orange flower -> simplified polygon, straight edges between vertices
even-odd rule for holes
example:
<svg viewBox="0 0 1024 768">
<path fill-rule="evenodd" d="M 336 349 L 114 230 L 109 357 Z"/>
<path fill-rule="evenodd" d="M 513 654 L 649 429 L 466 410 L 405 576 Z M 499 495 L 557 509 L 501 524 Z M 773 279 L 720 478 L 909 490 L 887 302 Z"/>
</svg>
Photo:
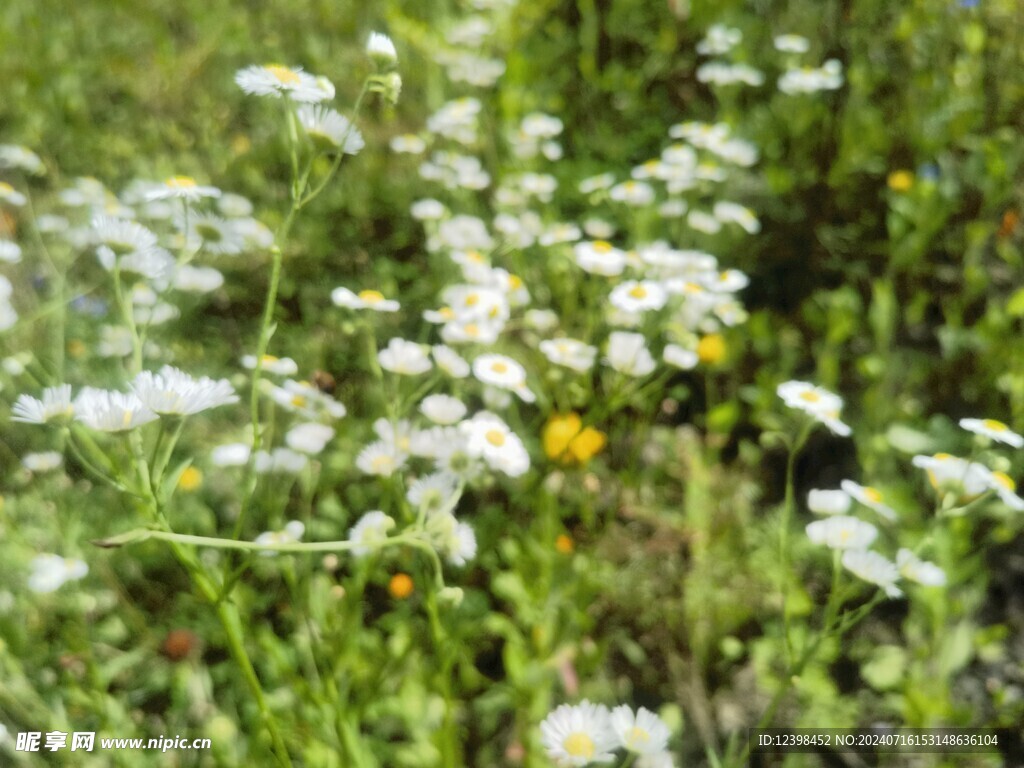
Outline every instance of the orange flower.
<svg viewBox="0 0 1024 768">
<path fill-rule="evenodd" d="M 605 434 L 591 427 L 583 428 L 580 416 L 573 412 L 563 415 L 553 414 L 545 425 L 542 436 L 543 447 L 546 455 L 549 459 L 565 464 L 575 463 L 583 465 L 603 449 L 607 441 Z"/>
<path fill-rule="evenodd" d="M 558 552 L 565 555 L 571 554 L 574 550 L 574 543 L 572 538 L 565 534 L 560 534 L 555 541 L 555 547 Z"/>
<path fill-rule="evenodd" d="M 404 599 L 410 596 L 414 589 L 414 583 L 411 577 L 407 574 L 399 572 L 391 577 L 388 588 L 391 595 L 397 599 Z"/>
</svg>

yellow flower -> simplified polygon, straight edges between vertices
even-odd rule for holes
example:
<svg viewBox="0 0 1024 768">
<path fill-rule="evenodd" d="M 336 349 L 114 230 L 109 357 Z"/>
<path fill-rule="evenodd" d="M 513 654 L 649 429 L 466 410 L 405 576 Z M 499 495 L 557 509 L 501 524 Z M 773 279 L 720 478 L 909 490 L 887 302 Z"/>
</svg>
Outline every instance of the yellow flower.
<svg viewBox="0 0 1024 768">
<path fill-rule="evenodd" d="M 404 599 L 410 596 L 414 589 L 414 583 L 411 577 L 407 574 L 400 572 L 391 577 L 388 588 L 391 595 L 397 599 Z"/>
<path fill-rule="evenodd" d="M 591 427 L 583 428 L 580 416 L 576 412 L 563 415 L 553 414 L 549 419 L 543 430 L 542 440 L 545 453 L 549 459 L 565 464 L 576 463 L 583 465 L 603 449 L 607 441 L 605 434 Z"/>
<path fill-rule="evenodd" d="M 190 466 L 184 470 L 179 479 L 178 484 L 178 488 L 184 492 L 191 492 L 197 490 L 202 484 L 203 476 L 199 469 Z"/>
<path fill-rule="evenodd" d="M 574 543 L 572 538 L 565 534 L 561 534 L 556 538 L 555 547 L 558 552 L 565 555 L 571 554 L 574 550 Z"/>
<path fill-rule="evenodd" d="M 721 334 L 713 333 L 702 337 L 697 346 L 697 352 L 700 362 L 709 365 L 715 365 L 722 361 L 725 357 L 727 350 L 724 338 Z"/>
<path fill-rule="evenodd" d="M 890 173 L 887 178 L 887 184 L 890 189 L 897 192 L 904 192 L 910 189 L 913 185 L 915 178 L 913 173 L 907 170 L 898 170 Z"/>
</svg>

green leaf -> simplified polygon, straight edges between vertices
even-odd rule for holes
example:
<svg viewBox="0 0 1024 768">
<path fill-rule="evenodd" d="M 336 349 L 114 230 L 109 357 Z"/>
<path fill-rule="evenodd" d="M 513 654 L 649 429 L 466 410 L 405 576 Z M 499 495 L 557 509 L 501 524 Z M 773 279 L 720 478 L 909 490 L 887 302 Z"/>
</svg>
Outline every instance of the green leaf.
<svg viewBox="0 0 1024 768">
<path fill-rule="evenodd" d="M 870 659 L 861 666 L 861 675 L 873 688 L 879 691 L 891 690 L 897 688 L 903 679 L 907 663 L 907 656 L 906 651 L 903 647 L 894 645 L 883 645 L 876 648 L 872 654 Z"/>
</svg>

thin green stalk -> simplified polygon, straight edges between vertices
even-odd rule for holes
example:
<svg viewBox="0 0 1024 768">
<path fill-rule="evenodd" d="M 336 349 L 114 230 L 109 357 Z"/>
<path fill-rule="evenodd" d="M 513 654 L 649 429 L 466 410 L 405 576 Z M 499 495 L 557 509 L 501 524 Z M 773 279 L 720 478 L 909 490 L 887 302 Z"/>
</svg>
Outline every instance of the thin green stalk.
<svg viewBox="0 0 1024 768">
<path fill-rule="evenodd" d="M 790 634 L 789 577 L 790 560 L 789 531 L 793 514 L 795 510 L 795 468 L 798 455 L 814 427 L 815 421 L 808 421 L 801 431 L 796 441 L 791 447 L 787 461 L 785 496 L 780 524 L 779 553 L 780 564 L 784 643 L 788 665 L 793 666 L 793 651 Z"/>
</svg>

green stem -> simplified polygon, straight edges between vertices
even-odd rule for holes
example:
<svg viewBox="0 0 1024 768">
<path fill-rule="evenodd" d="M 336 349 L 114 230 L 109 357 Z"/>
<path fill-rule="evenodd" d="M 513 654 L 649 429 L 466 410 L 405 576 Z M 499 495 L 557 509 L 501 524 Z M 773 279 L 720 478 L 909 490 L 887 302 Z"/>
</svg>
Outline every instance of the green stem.
<svg viewBox="0 0 1024 768">
<path fill-rule="evenodd" d="M 797 457 L 814 427 L 815 422 L 809 420 L 800 432 L 796 442 L 792 445 L 787 462 L 785 496 L 780 524 L 779 553 L 782 594 L 783 627 L 784 643 L 788 665 L 793 666 L 793 651 L 790 634 L 789 577 L 790 560 L 789 531 L 793 514 L 795 510 L 795 470 Z"/>
</svg>

